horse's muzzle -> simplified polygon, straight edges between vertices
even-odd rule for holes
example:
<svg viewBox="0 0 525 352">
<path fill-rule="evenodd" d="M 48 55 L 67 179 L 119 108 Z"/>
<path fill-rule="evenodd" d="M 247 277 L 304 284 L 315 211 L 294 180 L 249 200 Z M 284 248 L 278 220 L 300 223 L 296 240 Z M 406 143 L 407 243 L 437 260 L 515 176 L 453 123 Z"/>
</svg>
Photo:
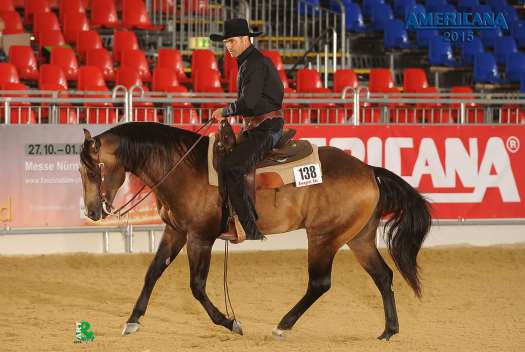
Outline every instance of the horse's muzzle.
<svg viewBox="0 0 525 352">
<path fill-rule="evenodd" d="M 100 220 L 102 217 L 102 211 L 98 210 L 89 210 L 86 215 L 91 219 L 91 220 L 96 221 Z"/>
</svg>

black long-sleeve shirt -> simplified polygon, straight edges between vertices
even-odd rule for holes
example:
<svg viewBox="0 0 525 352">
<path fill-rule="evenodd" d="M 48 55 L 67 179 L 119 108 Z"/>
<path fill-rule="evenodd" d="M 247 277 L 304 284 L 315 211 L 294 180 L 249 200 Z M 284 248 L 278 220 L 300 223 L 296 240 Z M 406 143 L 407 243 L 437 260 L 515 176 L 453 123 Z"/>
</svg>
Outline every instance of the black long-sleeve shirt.
<svg viewBox="0 0 525 352">
<path fill-rule="evenodd" d="M 237 58 L 239 69 L 237 80 L 237 85 L 238 89 L 237 100 L 227 105 L 223 110 L 223 116 L 227 117 L 236 115 L 249 116 L 255 116 L 281 109 L 284 93 L 284 87 L 277 71 L 272 61 L 264 56 L 254 46 L 250 46 L 240 55 Z"/>
</svg>

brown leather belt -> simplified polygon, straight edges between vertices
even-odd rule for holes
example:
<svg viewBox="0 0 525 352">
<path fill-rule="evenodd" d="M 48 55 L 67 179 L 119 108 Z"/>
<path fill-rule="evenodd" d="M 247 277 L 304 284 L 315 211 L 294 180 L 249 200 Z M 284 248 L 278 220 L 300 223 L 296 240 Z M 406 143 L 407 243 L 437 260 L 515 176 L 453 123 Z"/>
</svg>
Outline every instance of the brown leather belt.
<svg viewBox="0 0 525 352">
<path fill-rule="evenodd" d="M 279 117 L 283 117 L 283 111 L 281 110 L 276 110 L 270 112 L 252 117 L 244 117 L 243 119 L 244 129 L 246 130 L 251 129 L 256 127 L 264 121 L 270 119 L 276 118 Z"/>
</svg>

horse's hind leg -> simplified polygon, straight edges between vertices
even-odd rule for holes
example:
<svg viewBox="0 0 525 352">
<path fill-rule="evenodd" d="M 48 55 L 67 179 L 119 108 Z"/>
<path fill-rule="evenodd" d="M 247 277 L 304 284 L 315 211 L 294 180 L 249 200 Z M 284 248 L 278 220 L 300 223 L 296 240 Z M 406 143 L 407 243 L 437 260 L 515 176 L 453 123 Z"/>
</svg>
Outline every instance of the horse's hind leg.
<svg viewBox="0 0 525 352">
<path fill-rule="evenodd" d="M 307 289 L 305 294 L 302 298 L 282 319 L 273 333 L 276 336 L 281 337 L 284 330 L 291 330 L 294 325 L 310 306 L 326 292 L 331 288 L 331 273 L 333 260 L 338 248 L 332 248 L 320 243 L 314 243 L 310 240 L 308 251 L 308 264 L 309 280 Z"/>
<path fill-rule="evenodd" d="M 206 292 L 206 283 L 210 265 L 211 257 L 211 250 L 213 245 L 213 241 L 200 240 L 197 236 L 189 236 L 187 246 L 187 251 L 190 269 L 190 285 L 193 296 L 198 300 L 206 311 L 213 322 L 218 325 L 221 325 L 232 331 L 241 335 L 243 334 L 240 324 L 235 320 L 226 318 L 224 314 L 218 310 L 210 300 Z"/>
<path fill-rule="evenodd" d="M 354 238 L 348 242 L 349 247 L 351 248 L 358 261 L 369 274 L 372 278 L 381 293 L 384 307 L 385 319 L 385 330 L 377 339 L 388 339 L 399 331 L 399 327 L 392 283 L 393 279 L 393 273 L 381 256 L 377 249 L 375 242 L 377 226 L 380 220 L 372 219 L 366 227 Z"/>
<path fill-rule="evenodd" d="M 178 231 L 169 225 L 166 225 L 163 236 L 158 249 L 148 269 L 144 282 L 143 288 L 138 298 L 131 315 L 126 324 L 122 333 L 124 335 L 132 333 L 138 330 L 139 326 L 138 322 L 140 317 L 145 314 L 148 303 L 153 289 L 157 281 L 164 271 L 175 258 L 186 242 L 186 233 Z"/>
</svg>

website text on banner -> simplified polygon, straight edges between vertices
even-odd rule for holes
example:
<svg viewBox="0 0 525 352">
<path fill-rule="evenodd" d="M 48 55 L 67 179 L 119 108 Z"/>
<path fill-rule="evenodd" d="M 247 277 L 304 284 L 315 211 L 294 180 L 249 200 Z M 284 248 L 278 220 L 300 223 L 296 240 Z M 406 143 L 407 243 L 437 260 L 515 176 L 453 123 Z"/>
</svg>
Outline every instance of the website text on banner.
<svg viewBox="0 0 525 352">
<path fill-rule="evenodd" d="M 397 173 L 427 196 L 433 204 L 435 217 L 439 219 L 452 219 L 525 218 L 525 151 L 521 148 L 525 140 L 525 126 L 356 126 L 294 126 L 298 131 L 298 137 L 307 139 L 320 146 L 332 146 L 340 148 L 372 165 L 385 167 Z M 2 162 L 0 190 L 0 227 L 67 227 L 87 225 L 115 225 L 123 222 L 147 224 L 160 222 L 156 212 L 155 198 L 152 196 L 130 213 L 129 219 L 108 218 L 104 222 L 94 223 L 84 217 L 82 207 L 82 188 L 78 169 L 80 144 L 84 138 L 81 126 L 0 126 L 0 158 Z M 114 206 L 125 203 L 142 185 L 137 178 L 129 176 L 115 199 Z M 109 127 L 106 126 L 88 126 L 94 136 Z"/>
</svg>

